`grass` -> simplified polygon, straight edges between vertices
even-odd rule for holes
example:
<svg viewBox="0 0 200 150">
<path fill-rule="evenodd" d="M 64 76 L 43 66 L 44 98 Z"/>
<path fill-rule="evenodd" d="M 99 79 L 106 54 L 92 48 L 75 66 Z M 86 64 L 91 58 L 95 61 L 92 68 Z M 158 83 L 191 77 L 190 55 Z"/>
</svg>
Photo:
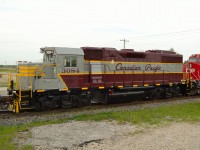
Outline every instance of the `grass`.
<svg viewBox="0 0 200 150">
<path fill-rule="evenodd" d="M 16 68 L 1 68 L 0 66 L 0 73 L 16 73 Z"/>
<path fill-rule="evenodd" d="M 132 111 L 111 112 L 101 113 L 93 115 L 81 115 L 74 118 L 73 119 L 78 121 L 79 120 L 85 120 L 83 121 L 92 120 L 96 121 L 107 120 L 116 120 L 120 122 L 128 122 L 139 125 L 144 124 L 148 124 L 152 125 L 155 124 L 159 124 L 166 121 L 169 122 L 180 121 L 191 122 L 195 122 L 200 121 L 200 103 L 188 103 L 190 104 L 185 104 L 169 106 L 163 106 L 156 108 L 149 108 L 140 110 Z"/>
<path fill-rule="evenodd" d="M 14 126 L 8 127 L 4 126 L 0 126 L 0 146 L 1 150 L 15 150 L 19 149 L 24 150 L 31 150 L 34 148 L 30 145 L 27 145 L 19 147 L 17 144 L 13 143 L 12 142 L 12 138 L 15 137 L 16 137 L 17 132 L 19 132 L 21 130 L 20 127 Z"/>
<path fill-rule="evenodd" d="M 55 124 L 59 123 L 68 122 L 69 120 L 82 121 L 86 121 L 91 120 L 95 121 L 110 120 L 115 120 L 119 122 L 120 123 L 129 122 L 138 125 L 159 125 L 166 122 L 168 123 L 175 122 L 191 122 L 191 123 L 200 121 L 200 103 L 189 103 L 187 104 L 182 104 L 170 106 L 163 106 L 155 108 L 150 108 L 133 111 L 128 111 L 108 112 L 104 112 L 96 114 L 89 115 L 87 114 L 81 115 L 71 118 L 59 120 L 54 120 L 43 122 L 34 122 L 29 124 L 17 126 L 12 126 L 8 127 L 4 126 L 0 126 L 0 147 L 5 149 L 6 150 L 10 150 L 19 149 L 17 145 L 12 143 L 12 138 L 17 136 L 17 132 L 29 131 L 27 130 L 32 127 L 45 125 L 50 124 Z M 25 150 L 33 149 L 34 148 L 30 145 L 25 146 L 19 148 Z"/>
<path fill-rule="evenodd" d="M 15 127 L 2 127 L 1 125 L 0 130 L 0 146 L 1 148 L 6 150 L 7 148 L 8 150 L 15 149 L 16 147 L 16 145 L 12 144 L 10 144 L 12 137 L 14 137 L 16 134 L 17 128 Z"/>
<path fill-rule="evenodd" d="M 15 67 L 3 66 L 5 67 L 1 66 L 0 67 L 0 80 L 1 78 L 0 83 L 0 87 L 7 87 L 8 85 L 8 75 L 13 73 L 17 73 L 17 68 Z"/>
</svg>

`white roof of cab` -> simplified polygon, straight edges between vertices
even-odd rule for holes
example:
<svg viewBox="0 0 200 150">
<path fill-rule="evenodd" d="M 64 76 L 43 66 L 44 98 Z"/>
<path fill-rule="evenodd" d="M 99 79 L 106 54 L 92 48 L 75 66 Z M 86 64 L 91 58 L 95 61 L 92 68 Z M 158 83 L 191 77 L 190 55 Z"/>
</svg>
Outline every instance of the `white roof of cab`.
<svg viewBox="0 0 200 150">
<path fill-rule="evenodd" d="M 69 54 L 72 55 L 70 54 L 75 55 L 84 55 L 84 53 L 82 49 L 80 48 L 76 48 L 62 47 L 43 47 L 45 48 L 40 48 L 42 52 L 43 51 L 50 50 L 54 50 L 56 54 L 60 55 L 65 54 Z"/>
</svg>

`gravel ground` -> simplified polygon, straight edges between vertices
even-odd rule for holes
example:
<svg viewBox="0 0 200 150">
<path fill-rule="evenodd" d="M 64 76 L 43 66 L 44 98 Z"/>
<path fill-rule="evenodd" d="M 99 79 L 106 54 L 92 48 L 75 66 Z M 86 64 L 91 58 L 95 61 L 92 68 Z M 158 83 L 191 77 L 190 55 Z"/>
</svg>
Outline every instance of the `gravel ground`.
<svg viewBox="0 0 200 150">
<path fill-rule="evenodd" d="M 158 150 L 162 149 L 183 150 L 195 150 L 200 149 L 200 124 L 174 123 L 171 125 L 160 127 L 139 127 L 134 125 L 128 124 L 124 124 L 122 125 L 115 122 L 79 122 L 71 121 L 73 122 L 31 128 L 29 131 L 23 132 L 19 132 L 17 138 L 13 141 L 20 145 L 27 144 L 33 145 L 35 150 L 55 150 L 53 149 L 62 150 L 94 150 L 92 149 L 102 150 L 106 149 L 111 150 L 116 150 L 120 149 L 125 150 L 130 150 L 134 149 L 139 150 Z M 28 113 L 24 113 L 16 115 L 8 115 L 0 114 L 0 125 L 8 126 L 25 124 L 37 121 L 43 121 L 61 119 L 73 117 L 82 114 L 93 114 L 101 112 L 121 111 L 128 110 L 134 110 L 170 105 L 187 103 L 200 102 L 200 98 L 191 98 L 184 100 L 169 101 L 165 101 L 154 103 L 148 103 L 128 106 L 116 107 L 112 107 L 112 104 L 109 108 L 94 109 L 91 107 L 87 107 L 79 111 L 71 111 L 52 114 Z"/>
<path fill-rule="evenodd" d="M 115 122 L 78 122 L 72 121 L 72 122 L 53 125 L 48 125 L 39 127 L 35 127 L 30 130 L 27 134 L 30 132 L 33 134 L 31 138 L 22 138 L 15 141 L 21 144 L 29 144 L 33 145 L 35 150 L 55 150 L 53 149 L 61 150 L 65 149 L 66 150 L 116 150 L 167 150 L 199 150 L 200 146 L 200 124 L 178 123 L 174 123 L 170 125 L 159 127 L 154 127 L 144 128 L 138 127 L 134 125 L 128 124 L 124 124 L 122 125 Z"/>
<path fill-rule="evenodd" d="M 119 124 L 116 122 L 110 122 L 106 121 L 102 122 L 98 122 L 88 121 L 89 122 L 79 121 L 80 122 L 71 121 L 71 122 L 53 125 L 49 125 L 31 128 L 29 131 L 24 132 L 20 132 L 15 140 L 15 142 L 21 145 L 31 144 L 37 150 L 94 150 L 92 149 L 99 150 L 143 150 L 166 150 L 170 149 L 175 150 L 200 150 L 200 123 L 188 124 L 190 123 L 174 123 L 159 127 L 160 126 L 138 126 L 131 124 Z M 126 106 L 114 108 L 108 108 L 93 110 L 85 110 L 81 112 L 75 112 L 71 113 L 67 112 L 59 114 L 38 116 L 36 115 L 28 118 L 24 117 L 17 119 L 15 117 L 15 122 L 10 123 L 10 119 L 5 119 L 5 124 L 13 125 L 14 124 L 24 124 L 29 122 L 37 121 L 41 121 L 71 117 L 82 114 L 92 114 L 100 112 L 110 111 L 131 110 L 154 107 L 158 107 L 162 105 L 173 105 L 179 103 L 183 103 L 198 102 L 200 101 L 199 97 L 195 99 L 191 99 L 179 101 L 154 103 L 145 104 L 133 106 Z"/>
</svg>

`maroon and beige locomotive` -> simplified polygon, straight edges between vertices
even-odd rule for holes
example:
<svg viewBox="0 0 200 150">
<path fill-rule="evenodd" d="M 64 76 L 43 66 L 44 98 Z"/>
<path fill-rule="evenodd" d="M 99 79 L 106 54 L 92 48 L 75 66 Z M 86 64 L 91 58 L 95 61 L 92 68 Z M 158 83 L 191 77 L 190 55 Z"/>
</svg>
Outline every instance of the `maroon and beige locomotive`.
<svg viewBox="0 0 200 150">
<path fill-rule="evenodd" d="M 15 80 L 11 80 L 9 91 L 9 93 L 13 99 L 13 103 L 10 104 L 10 109 L 16 112 L 26 109 L 39 109 L 63 107 L 69 107 L 85 105 L 90 105 L 91 101 L 94 101 L 104 103 L 114 102 L 118 100 L 133 100 L 138 96 L 146 99 L 163 98 L 187 94 L 187 84 L 182 82 L 183 77 L 182 64 L 183 59 L 181 55 L 171 51 L 157 50 L 148 50 L 144 52 L 140 52 L 129 49 L 116 50 L 115 48 L 85 47 L 79 48 L 51 47 L 46 47 L 40 49 L 43 54 L 43 62 L 39 63 L 33 63 L 31 62 L 18 64 L 18 72 Z"/>
</svg>

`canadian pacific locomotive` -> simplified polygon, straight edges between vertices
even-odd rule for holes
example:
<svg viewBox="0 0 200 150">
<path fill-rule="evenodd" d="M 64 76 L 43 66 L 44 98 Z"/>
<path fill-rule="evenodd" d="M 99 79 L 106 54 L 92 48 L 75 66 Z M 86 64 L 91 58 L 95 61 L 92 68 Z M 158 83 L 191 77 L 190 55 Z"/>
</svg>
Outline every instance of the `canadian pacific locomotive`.
<svg viewBox="0 0 200 150">
<path fill-rule="evenodd" d="M 183 68 L 184 75 L 183 77 L 186 81 L 187 79 L 191 80 L 194 86 L 195 87 L 196 87 L 193 91 L 193 92 L 198 93 L 200 93 L 199 91 L 200 87 L 200 54 L 192 54 L 186 62 L 184 63 Z"/>
<path fill-rule="evenodd" d="M 200 54 L 194 54 L 190 56 L 188 61 L 184 63 L 186 64 L 183 65 L 183 72 L 188 73 L 184 75 L 185 80 L 186 79 L 188 78 L 187 75 L 191 75 L 190 76 L 191 79 L 196 81 L 200 81 Z"/>
<path fill-rule="evenodd" d="M 171 51 L 157 50 L 148 50 L 144 52 L 140 52 L 129 49 L 116 50 L 115 48 L 85 47 L 79 48 L 51 47 L 45 47 L 40 49 L 40 50 L 43 55 L 43 62 L 37 63 L 28 62 L 26 63 L 19 63 L 17 72 L 16 79 L 12 78 L 10 82 L 10 86 L 8 90 L 10 95 L 13 99 L 13 103 L 11 103 L 9 108 L 17 113 L 21 110 L 28 109 L 40 109 L 61 107 L 65 108 L 84 105 L 90 105 L 91 101 L 106 103 L 112 102 L 116 99 L 120 100 L 127 99 L 133 99 L 139 95 L 145 99 L 162 98 L 181 95 L 188 93 L 188 83 L 183 81 L 182 62 L 183 60 L 181 55 Z"/>
</svg>

